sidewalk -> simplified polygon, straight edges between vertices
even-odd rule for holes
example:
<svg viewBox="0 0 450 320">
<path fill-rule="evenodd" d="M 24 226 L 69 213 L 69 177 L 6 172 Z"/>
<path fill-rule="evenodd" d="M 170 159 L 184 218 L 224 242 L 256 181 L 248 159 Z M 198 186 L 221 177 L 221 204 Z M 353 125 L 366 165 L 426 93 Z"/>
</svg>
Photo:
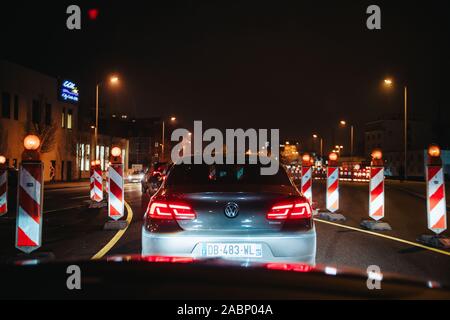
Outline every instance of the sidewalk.
<svg viewBox="0 0 450 320">
<path fill-rule="evenodd" d="M 85 179 L 87 180 L 82 180 L 70 182 L 45 182 L 44 185 L 44 189 L 48 190 L 61 189 L 76 188 L 85 187 L 89 187 L 89 180 Z"/>
</svg>

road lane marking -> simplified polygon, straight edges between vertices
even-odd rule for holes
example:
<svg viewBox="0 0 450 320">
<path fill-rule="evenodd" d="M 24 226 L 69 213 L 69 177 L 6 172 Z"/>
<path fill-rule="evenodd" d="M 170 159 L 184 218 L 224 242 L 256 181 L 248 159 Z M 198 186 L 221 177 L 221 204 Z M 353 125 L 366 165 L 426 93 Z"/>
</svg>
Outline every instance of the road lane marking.
<svg viewBox="0 0 450 320">
<path fill-rule="evenodd" d="M 111 240 L 97 253 L 90 259 L 93 260 L 97 260 L 103 258 L 114 246 L 121 238 L 125 232 L 126 232 L 130 225 L 133 217 L 133 212 L 131 208 L 128 203 L 125 200 L 124 203 L 128 213 L 127 218 L 127 226 L 124 230 L 119 230 Z"/>
<path fill-rule="evenodd" d="M 414 242 L 382 234 L 358 228 L 340 224 L 316 218 L 315 217 L 315 221 L 335 226 L 355 231 L 387 239 L 405 244 L 406 244 L 424 249 L 445 255 L 450 256 L 450 252 L 427 246 Z"/>
</svg>

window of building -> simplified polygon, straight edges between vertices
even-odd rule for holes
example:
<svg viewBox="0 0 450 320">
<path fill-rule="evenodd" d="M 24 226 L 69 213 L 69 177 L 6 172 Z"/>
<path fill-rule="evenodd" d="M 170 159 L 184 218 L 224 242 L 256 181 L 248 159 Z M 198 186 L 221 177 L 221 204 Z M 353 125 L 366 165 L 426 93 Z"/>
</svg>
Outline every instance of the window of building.
<svg viewBox="0 0 450 320">
<path fill-rule="evenodd" d="M 19 97 L 20 96 L 16 95 L 14 97 L 14 120 L 19 120 Z"/>
<path fill-rule="evenodd" d="M 2 117 L 5 118 L 10 118 L 11 115 L 10 104 L 11 101 L 10 94 L 6 92 L 3 92 L 2 95 Z"/>
<path fill-rule="evenodd" d="M 81 171 L 85 171 L 85 144 L 81 144 L 80 147 L 80 169 Z"/>
<path fill-rule="evenodd" d="M 85 171 L 89 171 L 90 169 L 90 146 L 91 145 L 87 144 L 85 146 L 85 168 L 84 166 Z"/>
<path fill-rule="evenodd" d="M 45 124 L 47 125 L 51 125 L 52 121 L 52 105 L 48 103 L 47 103 L 45 107 Z"/>
<path fill-rule="evenodd" d="M 101 165 L 101 169 L 104 170 L 105 160 L 104 162 L 105 154 L 105 148 L 106 147 L 102 146 L 100 148 L 100 157 Z"/>
<path fill-rule="evenodd" d="M 65 128 L 65 119 L 66 113 L 65 108 L 62 109 L 61 124 L 61 128 Z"/>
<path fill-rule="evenodd" d="M 72 124 L 73 126 L 72 120 L 73 122 L 72 118 L 73 119 L 72 111 L 73 110 L 69 109 L 67 115 L 67 129 L 72 129 Z"/>
<path fill-rule="evenodd" d="M 33 100 L 32 103 L 32 122 L 37 124 L 41 122 L 41 111 L 40 104 L 38 100 Z"/>
</svg>

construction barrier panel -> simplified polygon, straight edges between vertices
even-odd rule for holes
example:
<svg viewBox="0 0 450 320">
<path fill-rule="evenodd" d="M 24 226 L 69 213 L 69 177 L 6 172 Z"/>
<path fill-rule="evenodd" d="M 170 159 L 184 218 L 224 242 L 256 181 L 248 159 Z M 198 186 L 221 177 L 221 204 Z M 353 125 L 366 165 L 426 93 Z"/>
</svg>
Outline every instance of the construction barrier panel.
<svg viewBox="0 0 450 320">
<path fill-rule="evenodd" d="M 444 173 L 440 156 L 440 149 L 433 149 L 439 147 L 435 146 L 430 146 L 428 153 L 429 153 L 429 159 L 427 163 L 426 170 L 427 192 L 427 214 L 428 228 L 437 234 L 440 234 L 447 229 L 446 207 L 445 186 Z"/>
<path fill-rule="evenodd" d="M 301 191 L 302 193 L 312 206 L 312 168 L 310 159 L 311 159 L 309 155 L 305 154 L 302 159 L 301 180 Z"/>
<path fill-rule="evenodd" d="M 117 152 L 114 147 L 111 151 L 112 155 L 108 171 L 109 188 L 108 199 L 108 215 L 111 219 L 116 220 L 121 219 L 124 215 L 124 185 L 123 170 L 124 166 L 121 159 L 120 154 L 120 148 Z"/>
<path fill-rule="evenodd" d="M 30 253 L 41 247 L 42 243 L 42 225 L 43 219 L 42 215 L 43 201 L 43 166 L 42 162 L 24 162 L 20 165 L 19 174 L 18 199 L 16 226 L 16 248 L 25 253 Z"/>
<path fill-rule="evenodd" d="M 369 216 L 374 220 L 378 221 L 384 218 L 385 214 L 385 206 L 384 169 L 384 163 L 383 163 L 381 151 L 376 150 L 373 154 L 373 159 L 370 170 L 369 197 Z"/>
<path fill-rule="evenodd" d="M 334 213 L 335 212 L 339 210 L 339 168 L 337 167 L 328 167 L 327 170 L 327 185 L 326 202 L 326 206 L 327 210 Z"/>
</svg>

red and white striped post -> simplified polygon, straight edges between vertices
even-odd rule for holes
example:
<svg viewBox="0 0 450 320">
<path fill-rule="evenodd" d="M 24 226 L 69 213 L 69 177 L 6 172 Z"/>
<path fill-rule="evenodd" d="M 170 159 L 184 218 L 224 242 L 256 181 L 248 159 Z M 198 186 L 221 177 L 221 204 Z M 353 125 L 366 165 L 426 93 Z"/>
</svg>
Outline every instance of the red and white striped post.
<svg viewBox="0 0 450 320">
<path fill-rule="evenodd" d="M 40 155 L 38 150 L 40 146 L 40 141 L 38 137 L 34 135 L 30 135 L 25 138 L 24 143 L 25 150 L 22 155 L 22 162 L 19 169 L 18 202 L 17 208 L 16 231 L 16 248 L 26 253 L 30 253 L 41 247 L 42 243 L 42 225 L 43 219 L 42 215 L 43 211 L 43 164 L 40 159 Z"/>
<path fill-rule="evenodd" d="M 381 221 L 385 216 L 385 207 L 384 164 L 382 150 L 376 149 L 371 153 L 372 159 L 370 170 L 369 195 L 369 216 L 374 220 L 365 220 L 361 222 L 362 226 L 369 229 L 379 231 L 388 231 L 392 230 L 391 226 L 386 222 Z"/>
<path fill-rule="evenodd" d="M 434 145 L 430 145 L 428 149 L 428 160 L 426 165 L 427 215 L 427 221 L 428 229 L 434 232 L 434 235 L 430 235 L 426 234 L 419 236 L 418 241 L 420 242 L 434 247 L 448 249 L 450 248 L 450 238 L 442 235 L 442 233 L 447 229 L 446 202 L 444 173 L 442 163 L 440 146 Z"/>
<path fill-rule="evenodd" d="M 8 179 L 7 175 L 8 175 L 6 163 L 6 159 L 4 156 L 0 156 L 0 216 L 2 216 L 6 214 L 8 210 L 8 204 L 7 206 L 8 197 L 7 193 L 8 191 Z"/>
<path fill-rule="evenodd" d="M 94 191 L 95 182 L 94 175 L 95 161 L 91 161 L 90 174 L 90 197 L 91 201 L 95 201 L 95 189 Z"/>
<path fill-rule="evenodd" d="M 108 216 L 112 219 L 116 221 L 120 219 L 124 216 L 124 189 L 123 168 L 124 166 L 122 162 L 121 149 L 117 147 L 113 147 L 111 151 L 110 165 L 108 169 L 109 177 L 108 176 L 109 182 L 108 209 Z"/>
<path fill-rule="evenodd" d="M 370 177 L 369 210 L 369 216 L 376 221 L 383 219 L 385 215 L 385 208 L 384 169 L 384 165 L 382 157 L 382 152 L 379 150 L 374 150 L 372 153 L 372 161 L 370 171 L 371 173 Z"/>
<path fill-rule="evenodd" d="M 427 193 L 427 214 L 428 228 L 438 235 L 447 229 L 446 204 L 444 174 L 442 164 L 440 148 L 436 145 L 433 145 L 428 148 L 428 159 L 426 169 Z"/>
<path fill-rule="evenodd" d="M 301 182 L 301 192 L 303 195 L 309 202 L 312 206 L 312 170 L 311 157 L 309 154 L 305 153 L 302 157 Z"/>
<path fill-rule="evenodd" d="M 332 152 L 329 156 L 329 160 L 327 170 L 327 183 L 326 202 L 326 206 L 327 210 L 333 213 L 339 210 L 339 172 L 338 157 L 337 153 Z"/>
<path fill-rule="evenodd" d="M 99 202 L 103 201 L 103 180 L 102 173 L 101 164 L 100 160 L 95 160 L 95 165 L 93 170 L 94 186 L 94 201 Z"/>
</svg>

